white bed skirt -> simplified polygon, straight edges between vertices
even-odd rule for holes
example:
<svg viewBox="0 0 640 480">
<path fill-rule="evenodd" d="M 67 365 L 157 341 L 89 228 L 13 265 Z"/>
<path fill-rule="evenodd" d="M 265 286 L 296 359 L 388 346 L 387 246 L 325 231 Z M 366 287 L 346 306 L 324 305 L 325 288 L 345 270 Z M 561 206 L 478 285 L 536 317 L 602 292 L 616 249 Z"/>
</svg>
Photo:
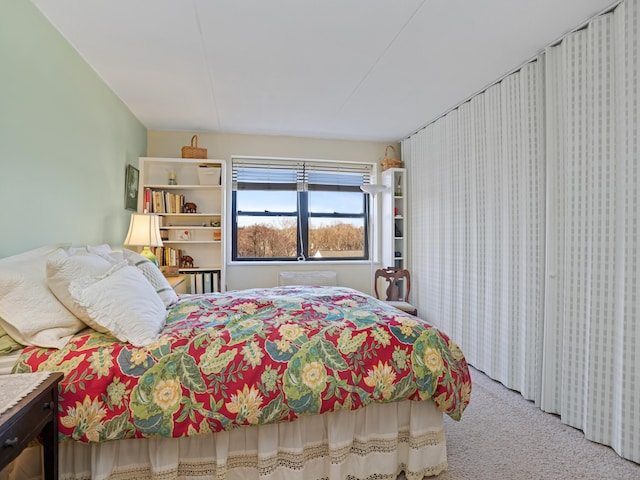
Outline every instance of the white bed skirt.
<svg viewBox="0 0 640 480">
<path fill-rule="evenodd" d="M 416 480 L 437 475 L 447 469 L 446 444 L 442 414 L 431 401 L 419 402 L 406 401 L 392 404 L 373 404 L 356 411 L 341 411 L 301 418 L 295 421 L 262 426 L 240 428 L 227 432 L 176 439 L 131 439 L 91 445 L 73 442 L 60 443 L 60 479 L 125 480 L 209 479 L 214 480 L 295 480 L 394 479 L 404 470 L 407 480 Z M 40 455 L 40 447 L 31 447 L 0 475 L 2 479 L 17 480 L 39 478 L 40 470 L 34 471 L 32 466 L 41 464 L 33 455 Z"/>
</svg>

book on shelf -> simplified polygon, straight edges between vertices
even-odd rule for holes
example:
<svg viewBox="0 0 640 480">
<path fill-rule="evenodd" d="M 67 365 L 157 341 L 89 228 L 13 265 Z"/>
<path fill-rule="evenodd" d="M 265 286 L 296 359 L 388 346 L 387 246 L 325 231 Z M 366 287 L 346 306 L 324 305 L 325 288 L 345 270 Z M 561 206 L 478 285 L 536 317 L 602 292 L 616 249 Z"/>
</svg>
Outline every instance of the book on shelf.
<svg viewBox="0 0 640 480">
<path fill-rule="evenodd" d="M 183 213 L 184 209 L 183 206 L 185 202 L 185 196 L 182 194 L 161 190 L 154 190 L 147 188 L 145 190 L 145 201 L 144 208 L 147 209 L 148 213 Z"/>
<path fill-rule="evenodd" d="M 152 207 L 152 213 L 164 213 L 164 204 L 162 192 L 158 191 L 152 191 L 152 200 L 153 198 Z"/>
<path fill-rule="evenodd" d="M 165 247 L 156 247 L 154 253 L 158 261 L 160 267 L 165 266 L 180 267 L 181 263 L 182 255 L 182 249 L 175 249 L 171 247 L 163 246 Z"/>
<path fill-rule="evenodd" d="M 212 277 L 211 272 L 204 272 L 202 273 L 203 281 L 203 293 L 211 293 L 212 291 Z"/>
<path fill-rule="evenodd" d="M 210 270 L 212 271 L 191 272 L 187 274 L 188 283 L 187 288 L 189 293 L 197 294 L 216 293 L 221 291 L 220 278 L 220 270 Z"/>
<path fill-rule="evenodd" d="M 164 192 L 165 200 L 164 209 L 165 207 L 165 213 L 182 213 L 183 211 L 182 206 L 184 202 L 184 195 L 178 194 L 171 192 Z"/>
<path fill-rule="evenodd" d="M 143 209 L 143 213 L 152 213 L 153 208 L 152 207 L 152 193 L 151 189 L 147 187 L 147 188 L 144 189 L 144 198 Z"/>
</svg>

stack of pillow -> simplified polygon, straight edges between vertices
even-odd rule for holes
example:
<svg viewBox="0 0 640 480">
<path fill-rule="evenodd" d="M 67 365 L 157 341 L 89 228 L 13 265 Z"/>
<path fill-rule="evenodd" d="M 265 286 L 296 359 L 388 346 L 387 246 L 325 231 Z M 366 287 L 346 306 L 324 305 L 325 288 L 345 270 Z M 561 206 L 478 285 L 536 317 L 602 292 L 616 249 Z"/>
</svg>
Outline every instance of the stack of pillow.
<svg viewBox="0 0 640 480">
<path fill-rule="evenodd" d="M 138 346 L 145 346 L 156 341 L 166 319 L 168 308 L 179 299 L 158 268 L 143 256 L 129 250 L 113 251 L 107 244 L 95 247 L 71 248 L 43 247 L 0 260 L 0 325 L 13 339 L 22 344 L 61 349 L 74 334 L 88 326 L 100 332 L 111 334 L 119 340 Z"/>
</svg>

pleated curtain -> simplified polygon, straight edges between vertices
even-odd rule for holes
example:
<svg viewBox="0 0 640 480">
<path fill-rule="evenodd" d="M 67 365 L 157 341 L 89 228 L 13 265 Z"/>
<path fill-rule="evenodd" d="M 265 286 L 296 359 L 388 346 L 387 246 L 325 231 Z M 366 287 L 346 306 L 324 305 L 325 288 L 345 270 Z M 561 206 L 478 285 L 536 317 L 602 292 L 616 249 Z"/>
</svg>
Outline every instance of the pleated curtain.
<svg viewBox="0 0 640 480">
<path fill-rule="evenodd" d="M 613 13 L 594 18 L 585 29 L 570 35 L 561 44 L 547 50 L 547 101 L 549 223 L 547 247 L 548 251 L 542 409 L 562 415 L 562 421 L 584 431 L 587 438 L 611 446 L 623 457 L 640 462 L 640 100 L 640 1 L 623 2 Z"/>
<path fill-rule="evenodd" d="M 410 220 L 409 259 L 412 270 L 412 291 L 422 316 L 442 328 L 460 343 L 470 363 L 511 388 L 521 391 L 527 398 L 539 400 L 544 302 L 545 192 L 544 136 L 542 131 L 544 66 L 542 59 L 524 67 L 403 142 L 403 154 L 409 169 Z"/>
<path fill-rule="evenodd" d="M 412 299 L 423 316 L 458 340 L 470 363 L 548 411 L 559 414 L 563 422 L 583 430 L 589 439 L 611 446 L 622 456 L 640 463 L 640 354 L 635 354 L 640 342 L 640 0 L 626 0 L 610 13 L 594 18 L 585 28 L 572 34 L 528 64 L 402 142 L 402 155 L 409 170 L 409 263 L 412 275 Z"/>
</svg>

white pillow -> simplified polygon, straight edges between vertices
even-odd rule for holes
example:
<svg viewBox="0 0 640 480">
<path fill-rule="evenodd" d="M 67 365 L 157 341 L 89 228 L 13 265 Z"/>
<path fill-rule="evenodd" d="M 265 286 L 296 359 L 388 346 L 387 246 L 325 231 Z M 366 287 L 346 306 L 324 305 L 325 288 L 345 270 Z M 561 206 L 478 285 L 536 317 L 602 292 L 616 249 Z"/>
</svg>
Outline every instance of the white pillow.
<svg viewBox="0 0 640 480">
<path fill-rule="evenodd" d="M 15 256 L 0 259 L 0 325 L 19 343 L 51 348 L 61 348 L 68 342 L 72 335 L 83 329 L 85 325 L 60 303 L 48 288 L 45 269 L 47 258 L 58 249 L 58 245 L 38 248 Z"/>
<path fill-rule="evenodd" d="M 134 267 L 121 264 L 115 264 L 103 276 L 95 277 L 86 277 L 72 281 L 69 287 L 69 291 L 73 300 L 86 309 L 92 323 L 109 332 L 121 341 L 128 342 L 138 347 L 145 346 L 156 341 L 165 321 L 167 312 L 163 303 L 152 287 L 145 279 L 141 272 Z"/>
<path fill-rule="evenodd" d="M 123 254 L 129 265 L 134 266 L 140 270 L 144 276 L 154 288 L 167 308 L 178 301 L 178 296 L 158 267 L 145 257 L 137 253 L 130 250 L 124 249 Z"/>
<path fill-rule="evenodd" d="M 78 318 L 85 323 L 98 331 L 105 333 L 106 329 L 94 323 L 84 307 L 80 305 L 74 300 L 69 292 L 69 286 L 72 281 L 85 277 L 97 277 L 105 274 L 113 265 L 103 257 L 89 253 L 87 249 L 77 249 L 60 249 L 49 256 L 46 265 L 46 275 L 49 288 L 62 304 Z"/>
<path fill-rule="evenodd" d="M 70 247 L 66 248 L 66 252 L 70 255 L 73 255 L 87 253 L 93 253 L 99 255 L 107 255 L 113 251 L 108 244 L 102 244 L 98 245 L 90 245 L 78 247 Z"/>
<path fill-rule="evenodd" d="M 121 252 L 117 252 L 113 251 L 107 254 L 103 251 L 98 251 L 90 246 L 89 251 L 100 255 L 114 264 L 118 263 L 124 259 L 130 265 L 138 268 L 155 290 L 167 308 L 178 301 L 178 296 L 158 267 L 145 257 L 131 250 L 125 249 Z"/>
</svg>

